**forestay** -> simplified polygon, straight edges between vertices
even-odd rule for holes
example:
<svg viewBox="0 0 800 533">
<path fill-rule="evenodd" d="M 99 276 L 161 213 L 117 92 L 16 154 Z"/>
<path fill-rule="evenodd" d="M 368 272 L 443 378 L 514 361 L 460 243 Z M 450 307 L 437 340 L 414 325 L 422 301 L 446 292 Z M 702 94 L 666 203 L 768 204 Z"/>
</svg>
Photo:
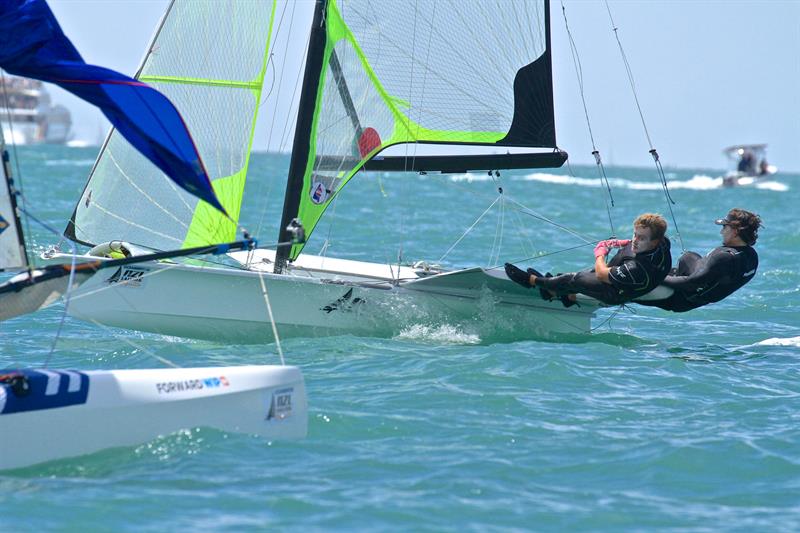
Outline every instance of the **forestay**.
<svg viewBox="0 0 800 533">
<path fill-rule="evenodd" d="M 232 220 L 178 188 L 114 131 L 108 137 L 76 207 L 66 233 L 72 239 L 89 245 L 112 240 L 123 240 L 161 250 L 192 247 L 231 241 L 235 238 L 256 119 L 266 69 L 267 51 L 275 11 L 273 2 L 197 0 L 175 0 L 170 6 L 149 48 L 137 78 L 150 84 L 169 97 L 183 115 L 204 162 L 216 194 Z"/>
<path fill-rule="evenodd" d="M 556 148 L 553 108 L 548 5 L 542 1 L 488 2 L 484 0 L 445 0 L 430 2 L 370 0 L 329 0 L 325 5 L 320 30 L 324 32 L 324 48 L 315 52 L 313 32 L 309 52 L 309 64 L 322 53 L 318 85 L 302 89 L 315 92 L 311 131 L 302 180 L 290 178 L 289 186 L 300 189 L 293 199 L 288 191 L 283 221 L 298 217 L 309 235 L 334 196 L 356 172 L 384 148 L 407 143 L 433 143 Z M 443 158 L 441 169 L 434 163 L 430 170 L 490 168 L 511 168 L 492 162 L 459 165 Z M 405 169 L 416 169 L 413 163 L 419 145 L 407 144 Z M 297 258 L 303 244 L 292 246 L 289 259 Z M 294 152 L 306 152 L 296 141 Z M 380 169 L 380 156 L 370 163 Z M 560 166 L 563 158 L 552 164 L 538 166 Z"/>
</svg>

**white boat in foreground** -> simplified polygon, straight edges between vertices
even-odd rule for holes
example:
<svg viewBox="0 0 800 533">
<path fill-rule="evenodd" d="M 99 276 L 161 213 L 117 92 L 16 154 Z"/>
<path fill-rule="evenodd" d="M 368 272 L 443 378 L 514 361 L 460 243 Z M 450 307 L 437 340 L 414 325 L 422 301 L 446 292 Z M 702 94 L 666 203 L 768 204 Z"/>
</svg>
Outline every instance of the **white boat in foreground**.
<svg viewBox="0 0 800 533">
<path fill-rule="evenodd" d="M 269 440 L 303 438 L 307 431 L 307 407 L 304 379 L 296 366 L 264 366 L 88 371 L 41 369 L 4 372 L 0 376 L 0 469 L 15 469 L 53 460 L 79 456 L 109 448 L 137 445 L 180 430 L 201 427 L 258 435 Z"/>
</svg>

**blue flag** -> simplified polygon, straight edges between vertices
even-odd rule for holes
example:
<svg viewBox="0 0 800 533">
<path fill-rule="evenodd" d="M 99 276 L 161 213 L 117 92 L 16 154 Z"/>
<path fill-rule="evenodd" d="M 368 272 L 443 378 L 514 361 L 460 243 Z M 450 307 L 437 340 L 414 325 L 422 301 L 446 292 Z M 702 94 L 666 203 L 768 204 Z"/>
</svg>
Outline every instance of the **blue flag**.
<svg viewBox="0 0 800 533">
<path fill-rule="evenodd" d="M 139 151 L 182 188 L 225 213 L 212 188 L 211 183 L 188 129 L 177 109 L 163 94 L 146 84 L 112 70 L 85 63 L 78 51 L 65 35 L 45 0 L 0 0 L 0 67 L 9 73 L 53 83 L 100 108 L 117 130 Z"/>
</svg>

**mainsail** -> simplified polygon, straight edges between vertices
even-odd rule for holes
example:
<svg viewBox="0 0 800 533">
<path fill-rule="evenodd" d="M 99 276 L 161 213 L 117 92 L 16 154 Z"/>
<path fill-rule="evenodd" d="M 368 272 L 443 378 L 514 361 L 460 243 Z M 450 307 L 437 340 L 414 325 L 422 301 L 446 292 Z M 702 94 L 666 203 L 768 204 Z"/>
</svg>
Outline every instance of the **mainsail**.
<svg viewBox="0 0 800 533">
<path fill-rule="evenodd" d="M 334 197 L 359 169 L 447 171 L 560 166 L 567 157 L 555 147 L 548 3 L 543 0 L 523 0 L 498 4 L 481 0 L 442 0 L 435 2 L 368 0 L 318 0 L 311 34 L 279 242 L 291 240 L 285 229 L 291 220 L 298 217 L 309 235 Z M 163 174 L 112 132 L 104 146 L 65 233 L 75 241 L 92 244 L 119 239 L 162 250 L 233 240 L 239 215 L 275 13 L 275 3 L 174 0 L 168 10 L 136 78 L 148 82 L 170 97 L 186 118 L 220 201 L 233 220 L 226 218 L 172 185 Z M 418 149 L 421 144 L 455 145 L 496 148 L 492 155 L 427 156 Z M 277 262 L 298 257 L 302 243 L 280 249 Z M 401 158 L 382 154 L 384 148 L 408 146 Z M 521 147 L 535 149 L 522 154 L 511 150 Z"/>
<path fill-rule="evenodd" d="M 525 0 L 499 3 L 482 0 L 441 0 L 434 2 L 367 0 L 318 0 L 309 48 L 304 85 L 279 242 L 290 240 L 284 229 L 294 217 L 301 221 L 309 235 L 336 194 L 359 169 L 448 171 L 561 166 L 567 155 L 556 150 L 549 40 L 549 9 L 547 0 Z M 472 156 L 428 157 L 418 152 L 420 144 L 438 144 L 509 147 L 501 156 Z M 294 260 L 300 253 L 303 243 L 279 251 L 277 271 L 286 259 Z M 380 157 L 381 149 L 402 144 L 409 146 L 404 157 Z M 550 148 L 547 153 L 511 154 L 511 147 Z"/>
<path fill-rule="evenodd" d="M 234 240 L 239 215 L 256 119 L 266 67 L 267 51 L 275 9 L 274 2 L 196 0 L 175 0 L 169 7 L 136 78 L 151 85 L 169 97 L 183 115 L 205 165 L 215 192 L 231 219 L 174 186 L 166 176 L 113 131 L 105 143 L 65 232 L 71 239 L 88 244 L 95 244 L 112 240 L 123 240 L 160 250 L 189 248 Z"/>
</svg>

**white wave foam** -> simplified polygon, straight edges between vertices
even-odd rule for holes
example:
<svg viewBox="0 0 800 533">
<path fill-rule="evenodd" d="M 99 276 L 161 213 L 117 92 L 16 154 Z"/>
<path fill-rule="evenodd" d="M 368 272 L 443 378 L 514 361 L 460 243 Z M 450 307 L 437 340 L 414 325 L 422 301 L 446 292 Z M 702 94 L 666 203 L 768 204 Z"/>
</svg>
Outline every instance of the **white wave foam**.
<svg viewBox="0 0 800 533">
<path fill-rule="evenodd" d="M 756 183 L 755 187 L 759 189 L 772 191 L 779 192 L 785 192 L 789 190 L 789 187 L 785 184 L 780 182 L 772 181 L 768 181 L 764 182 Z"/>
<path fill-rule="evenodd" d="M 465 333 L 455 326 L 447 324 L 432 326 L 420 324 L 415 324 L 411 326 L 403 329 L 394 339 L 405 340 L 421 341 L 439 344 L 479 344 L 480 338 L 478 335 Z"/>
<path fill-rule="evenodd" d="M 533 173 L 521 178 L 527 181 L 534 181 L 564 185 L 572 185 L 596 188 L 603 187 L 605 183 L 599 178 L 585 178 L 559 174 Z M 673 189 L 706 190 L 719 189 L 723 187 L 723 178 L 699 174 L 687 180 L 668 180 L 668 188 Z M 662 188 L 661 183 L 655 179 L 648 181 L 637 181 L 618 178 L 609 178 L 609 183 L 612 188 L 621 188 L 633 190 L 657 190 Z M 778 192 L 784 192 L 789 190 L 788 186 L 779 182 L 770 181 L 757 183 L 755 188 L 770 190 Z M 488 175 L 484 177 L 490 179 Z"/>
<path fill-rule="evenodd" d="M 774 346 L 787 346 L 800 347 L 800 336 L 796 337 L 786 338 L 772 338 L 766 339 L 755 344 L 755 345 Z"/>
<path fill-rule="evenodd" d="M 477 174 L 475 173 L 466 173 L 464 174 L 454 174 L 449 177 L 451 182 L 466 182 L 470 183 L 475 182 L 481 182 L 490 181 L 494 178 L 486 173 Z"/>
</svg>

